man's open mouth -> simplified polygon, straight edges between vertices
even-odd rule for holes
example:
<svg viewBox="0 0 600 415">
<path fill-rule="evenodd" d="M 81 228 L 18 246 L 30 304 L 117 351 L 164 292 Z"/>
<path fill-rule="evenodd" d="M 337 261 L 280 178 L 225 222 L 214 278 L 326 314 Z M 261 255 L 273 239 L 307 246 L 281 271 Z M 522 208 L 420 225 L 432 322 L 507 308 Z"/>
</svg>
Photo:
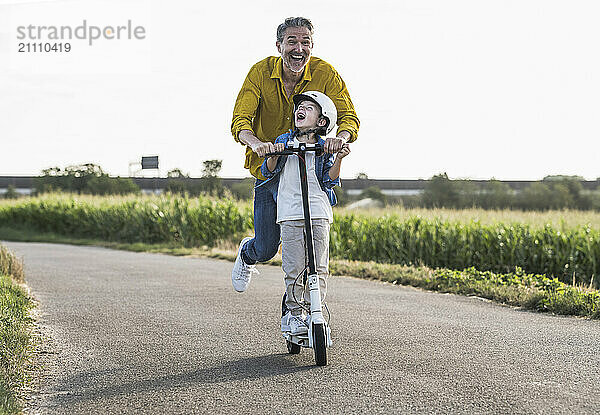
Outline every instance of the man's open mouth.
<svg viewBox="0 0 600 415">
<path fill-rule="evenodd" d="M 304 55 L 300 54 L 291 53 L 289 56 L 291 61 L 297 63 L 301 63 L 303 62 L 305 58 Z"/>
</svg>

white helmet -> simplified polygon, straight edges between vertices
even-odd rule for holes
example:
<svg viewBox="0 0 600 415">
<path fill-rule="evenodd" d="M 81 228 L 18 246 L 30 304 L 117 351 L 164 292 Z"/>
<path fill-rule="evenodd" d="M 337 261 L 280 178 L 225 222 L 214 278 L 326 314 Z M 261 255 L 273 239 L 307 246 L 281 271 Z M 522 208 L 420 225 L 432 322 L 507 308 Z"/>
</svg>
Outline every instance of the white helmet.
<svg viewBox="0 0 600 415">
<path fill-rule="evenodd" d="M 300 103 L 307 100 L 316 103 L 320 107 L 322 116 L 327 120 L 327 124 L 322 128 L 319 134 L 326 135 L 332 131 L 337 121 L 337 110 L 332 100 L 326 94 L 316 91 L 307 91 L 293 96 L 294 108 L 294 113 Z"/>
</svg>

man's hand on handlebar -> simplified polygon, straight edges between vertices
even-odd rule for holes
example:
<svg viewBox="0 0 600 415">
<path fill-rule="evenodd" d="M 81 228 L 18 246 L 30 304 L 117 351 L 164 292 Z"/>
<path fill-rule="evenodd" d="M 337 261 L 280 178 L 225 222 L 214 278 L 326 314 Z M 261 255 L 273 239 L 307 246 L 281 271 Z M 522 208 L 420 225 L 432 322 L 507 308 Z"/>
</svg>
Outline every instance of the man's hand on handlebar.
<svg viewBox="0 0 600 415">
<path fill-rule="evenodd" d="M 259 157 L 264 157 L 266 153 L 271 153 L 275 151 L 275 144 L 270 142 L 261 142 L 257 144 L 250 147 Z"/>
</svg>

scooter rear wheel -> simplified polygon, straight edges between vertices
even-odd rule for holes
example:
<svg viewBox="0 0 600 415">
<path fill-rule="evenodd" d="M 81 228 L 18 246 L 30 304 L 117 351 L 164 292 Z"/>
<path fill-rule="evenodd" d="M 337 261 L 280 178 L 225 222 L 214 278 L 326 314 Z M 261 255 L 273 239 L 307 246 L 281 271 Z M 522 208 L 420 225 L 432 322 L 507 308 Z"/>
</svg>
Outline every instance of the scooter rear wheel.
<svg viewBox="0 0 600 415">
<path fill-rule="evenodd" d="M 289 354 L 299 354 L 301 349 L 301 346 L 290 341 L 286 341 L 287 347 Z"/>
<path fill-rule="evenodd" d="M 326 340 L 325 329 L 325 324 L 313 324 L 313 345 L 315 357 L 316 364 L 319 366 L 325 366 L 327 363 Z"/>
</svg>

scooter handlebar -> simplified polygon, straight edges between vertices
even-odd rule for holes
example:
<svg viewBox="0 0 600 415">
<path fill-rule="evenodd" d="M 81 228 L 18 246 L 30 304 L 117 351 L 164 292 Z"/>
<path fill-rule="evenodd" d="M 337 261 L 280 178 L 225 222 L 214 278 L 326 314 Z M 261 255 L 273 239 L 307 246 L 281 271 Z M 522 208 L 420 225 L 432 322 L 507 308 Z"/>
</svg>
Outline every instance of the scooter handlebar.
<svg viewBox="0 0 600 415">
<path fill-rule="evenodd" d="M 302 143 L 297 147 L 288 146 L 286 149 L 280 152 L 276 152 L 266 153 L 265 157 L 288 155 L 290 155 L 310 151 L 314 151 L 318 155 L 322 154 L 323 150 L 323 146 L 319 144 L 313 144 Z"/>
</svg>

